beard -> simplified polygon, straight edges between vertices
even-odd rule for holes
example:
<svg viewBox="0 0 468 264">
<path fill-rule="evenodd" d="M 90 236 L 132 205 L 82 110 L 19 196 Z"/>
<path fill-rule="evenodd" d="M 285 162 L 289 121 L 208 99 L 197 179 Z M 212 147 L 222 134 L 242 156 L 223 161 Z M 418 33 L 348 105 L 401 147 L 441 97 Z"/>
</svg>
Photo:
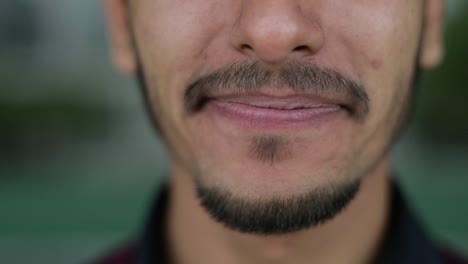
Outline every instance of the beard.
<svg viewBox="0 0 468 264">
<path fill-rule="evenodd" d="M 313 186 L 298 193 L 292 193 L 283 195 L 267 194 L 258 198 L 246 197 L 228 188 L 217 186 L 212 188 L 209 183 L 204 181 L 204 173 L 200 172 L 195 175 L 196 192 L 201 205 L 212 218 L 229 229 L 241 232 L 262 235 L 274 235 L 285 234 L 302 230 L 319 225 L 333 218 L 338 214 L 351 202 L 358 192 L 361 183 L 360 179 L 330 182 Z M 266 86 L 275 87 L 286 87 L 300 92 L 345 98 L 349 103 L 346 109 L 351 117 L 357 122 L 365 120 L 369 112 L 369 98 L 363 86 L 335 70 L 325 68 L 306 62 L 296 62 L 287 64 L 276 72 L 272 72 L 255 62 L 240 62 L 221 68 L 198 79 L 187 87 L 184 99 L 185 110 L 188 115 L 196 115 L 202 111 L 207 98 L 224 91 L 233 92 L 255 92 Z M 252 161 L 274 166 L 294 158 L 293 143 L 287 135 L 263 134 L 251 136 L 247 155 Z M 224 175 L 217 175 L 221 180 Z"/>
<path fill-rule="evenodd" d="M 287 195 L 262 197 L 258 198 L 244 197 L 225 188 L 219 187 L 213 187 L 203 181 L 203 174 L 195 174 L 194 179 L 197 195 L 201 205 L 212 218 L 229 229 L 245 233 L 261 235 L 275 235 L 286 234 L 312 228 L 331 220 L 350 204 L 359 191 L 364 175 L 351 180 L 344 180 L 326 183 L 312 187 L 301 193 L 294 193 Z M 309 78 L 314 85 L 310 87 L 323 87 L 323 83 L 334 83 L 338 90 L 332 91 L 347 95 L 354 99 L 354 104 L 350 110 L 350 114 L 358 121 L 365 119 L 369 111 L 367 95 L 364 88 L 336 72 L 332 71 L 327 71 L 318 67 L 309 67 L 303 76 L 297 77 L 294 67 L 283 76 L 302 81 Z M 261 135 L 252 138 L 249 151 L 251 158 L 264 163 L 277 164 L 292 157 L 287 139 L 273 135 Z M 392 143 L 399 136 L 406 126 L 411 115 L 414 95 L 416 89 L 410 89 L 409 93 L 406 98 L 402 112 L 392 134 Z M 137 75 L 149 115 L 158 133 L 165 139 L 164 131 L 160 129 L 158 120 L 153 111 L 146 84 L 142 65 L 137 56 L 139 64 Z M 210 87 L 193 83 L 186 91 L 196 91 L 196 95 L 185 93 L 187 112 L 197 112 L 203 99 L 204 87 Z M 415 65 L 410 85 L 415 87 L 420 75 L 420 69 Z M 204 81 L 208 80 L 211 82 L 220 80 L 224 83 L 229 83 L 229 79 L 221 79 L 233 75 L 217 73 L 219 79 L 207 77 Z M 245 73 L 255 71 L 255 64 L 245 67 Z M 246 85 L 250 81 L 242 79 L 244 87 L 255 88 L 256 84 Z M 306 76 L 315 76 L 319 78 L 313 80 Z M 257 83 L 259 78 L 253 78 Z M 239 68 L 235 69 L 239 74 Z M 239 82 L 239 78 L 235 82 Z"/>
<path fill-rule="evenodd" d="M 260 235 L 276 235 L 287 234 L 319 226 L 334 218 L 350 204 L 358 193 L 365 175 L 360 175 L 352 179 L 329 182 L 311 187 L 303 192 L 277 196 L 273 194 L 266 197 L 255 198 L 242 196 L 226 188 L 211 185 L 204 181 L 205 175 L 195 172 L 193 178 L 198 199 L 201 205 L 212 219 L 222 224 L 228 229 L 244 233 Z M 251 159 L 258 162 L 276 165 L 293 158 L 294 154 L 290 147 L 291 141 L 286 137 L 265 134 L 251 137 L 248 154 Z M 143 72 L 139 66 L 138 78 L 146 103 L 146 107 L 156 129 L 163 139 L 166 138 L 153 111 Z M 406 125 L 410 115 L 413 89 L 407 99 L 399 121 L 392 134 L 394 141 Z M 369 112 L 366 96 L 361 96 L 361 100 L 356 97 L 356 111 L 350 112 L 357 122 L 364 119 Z M 419 78 L 413 78 L 414 83 Z M 416 74 L 420 72 L 416 69 Z"/>
<path fill-rule="evenodd" d="M 262 235 L 277 235 L 290 233 L 302 230 L 319 225 L 331 219 L 344 209 L 353 199 L 359 190 L 360 184 L 360 179 L 349 182 L 316 187 L 306 193 L 300 194 L 293 194 L 288 197 L 273 197 L 265 199 L 255 199 L 239 197 L 227 190 L 218 188 L 207 188 L 200 180 L 196 181 L 197 190 L 197 194 L 201 204 L 211 216 L 214 219 L 229 229 L 241 232 Z"/>
</svg>

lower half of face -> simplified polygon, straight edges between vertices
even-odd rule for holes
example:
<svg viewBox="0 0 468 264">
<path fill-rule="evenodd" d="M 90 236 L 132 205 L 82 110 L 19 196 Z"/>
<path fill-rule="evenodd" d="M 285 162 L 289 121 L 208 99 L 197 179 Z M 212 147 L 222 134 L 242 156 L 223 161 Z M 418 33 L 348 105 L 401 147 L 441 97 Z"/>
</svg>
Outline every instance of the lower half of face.
<svg viewBox="0 0 468 264">
<path fill-rule="evenodd" d="M 274 98 L 263 91 L 261 95 L 252 95 L 227 97 L 223 96 L 207 99 L 196 111 L 189 113 L 188 109 L 172 112 L 168 103 L 158 97 L 153 99 L 154 116 L 161 127 L 164 137 L 168 144 L 174 164 L 187 172 L 195 182 L 205 188 L 223 190 L 236 197 L 257 200 L 264 200 L 289 197 L 306 194 L 313 190 L 353 183 L 359 181 L 381 162 L 407 117 L 411 98 L 411 88 L 414 66 L 410 65 L 406 74 L 396 77 L 396 81 L 374 87 L 392 92 L 380 97 L 375 93 L 368 92 L 372 86 L 361 86 L 363 92 L 369 94 L 364 98 L 356 99 L 354 105 L 325 103 L 314 97 L 304 100 L 295 96 Z M 180 118 L 176 118 L 177 113 L 182 113 Z"/>
<path fill-rule="evenodd" d="M 342 8 L 337 8 L 336 12 L 354 11 L 365 13 L 360 16 L 341 13 L 329 20 L 323 15 L 323 27 L 337 32 L 323 33 L 327 41 L 308 58 L 297 59 L 297 55 L 280 67 L 269 67 L 255 56 L 248 58 L 243 54 L 237 54 L 224 45 L 221 29 L 208 32 L 211 37 L 191 37 L 192 44 L 182 43 L 178 50 L 165 39 L 150 45 L 141 44 L 142 66 L 154 115 L 170 148 L 175 166 L 182 168 L 196 185 L 203 203 L 214 216 L 232 228 L 248 232 L 272 233 L 295 231 L 330 218 L 351 200 L 361 180 L 381 161 L 407 113 L 420 31 L 420 18 L 411 18 L 404 1 L 379 1 L 367 7 L 359 1 L 350 1 Z M 287 208 L 299 208 L 296 203 L 315 205 L 306 212 L 313 218 L 303 219 L 301 223 L 290 223 L 288 228 L 284 228 L 286 219 L 296 218 L 280 212 L 296 214 L 304 210 L 288 211 Z M 185 31 L 192 29 L 203 36 L 204 30 L 184 23 Z M 251 219 L 260 225 L 253 228 L 239 218 Z M 173 39 L 180 41 L 183 36 L 195 36 L 193 32 L 181 33 Z M 226 51 L 225 62 L 219 63 L 223 47 Z M 355 22 L 356 28 L 344 27 L 346 18 L 349 23 Z M 162 52 L 149 52 L 150 48 L 168 51 L 165 58 Z M 334 11 L 333 6 L 323 4 L 322 10 Z M 239 208 L 251 215 L 239 217 Z M 140 44 L 145 40 L 141 32 L 137 34 Z M 210 62 L 219 65 L 202 68 Z M 314 209 L 322 208 L 321 213 L 314 214 Z M 267 212 L 275 212 L 276 221 Z M 414 10 L 419 4 L 411 3 Z M 263 48 L 269 51 L 267 46 L 257 46 Z M 203 76 L 198 72 L 209 72 Z M 336 205 L 340 208 L 325 207 Z M 376 12 L 385 17 L 379 18 Z"/>
<path fill-rule="evenodd" d="M 270 122 L 268 113 L 263 114 L 264 109 L 258 110 L 260 117 L 250 120 L 241 113 L 224 113 L 232 110 L 210 105 L 197 116 L 188 122 L 191 135 L 188 146 L 191 151 L 187 157 L 190 161 L 187 168 L 200 184 L 206 187 L 227 190 L 234 196 L 260 200 L 282 198 L 306 194 L 313 190 L 358 181 L 381 162 L 398 127 L 398 121 L 404 118 L 405 113 L 401 104 L 394 101 L 392 108 L 384 120 L 372 124 L 365 121 L 357 121 L 344 109 L 340 108 L 327 111 L 309 109 L 296 111 L 313 112 L 310 116 L 306 113 L 307 123 L 297 126 L 294 116 L 301 113 L 285 113 L 287 121 Z M 248 115 L 257 115 L 249 112 Z M 285 110 L 289 112 L 296 110 Z M 294 120 L 290 123 L 288 119 Z"/>
<path fill-rule="evenodd" d="M 158 115 L 163 128 L 163 132 L 169 144 L 175 166 L 183 169 L 190 178 L 185 179 L 195 183 L 201 203 L 215 219 L 233 230 L 258 234 L 280 234 L 298 231 L 324 222 L 334 217 L 351 201 L 358 191 L 360 183 L 383 160 L 392 140 L 399 130 L 407 114 L 411 79 L 409 74 L 406 79 L 400 81 L 406 85 L 379 104 L 363 99 L 351 107 L 367 109 L 358 110 L 343 106 L 309 103 L 295 97 L 280 99 L 255 95 L 228 97 L 217 97 L 208 99 L 195 111 L 186 115 L 177 122 L 167 116 Z"/>
</svg>

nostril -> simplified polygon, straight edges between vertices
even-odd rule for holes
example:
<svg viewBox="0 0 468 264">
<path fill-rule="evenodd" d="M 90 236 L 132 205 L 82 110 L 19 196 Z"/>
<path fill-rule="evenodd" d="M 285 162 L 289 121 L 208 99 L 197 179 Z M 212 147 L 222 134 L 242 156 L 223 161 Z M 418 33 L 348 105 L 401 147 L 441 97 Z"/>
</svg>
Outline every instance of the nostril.
<svg viewBox="0 0 468 264">
<path fill-rule="evenodd" d="M 243 54 L 250 57 L 255 55 L 255 51 L 253 47 L 251 45 L 247 44 L 243 44 L 239 46 L 239 51 Z"/>
<path fill-rule="evenodd" d="M 293 52 L 310 52 L 311 50 L 308 46 L 304 45 L 300 45 L 302 46 L 298 46 L 293 49 Z"/>
<path fill-rule="evenodd" d="M 243 51 L 248 50 L 250 50 L 251 51 L 255 49 L 251 48 L 253 47 L 247 44 L 242 44 L 241 46 L 241 50 L 245 50 Z"/>
</svg>

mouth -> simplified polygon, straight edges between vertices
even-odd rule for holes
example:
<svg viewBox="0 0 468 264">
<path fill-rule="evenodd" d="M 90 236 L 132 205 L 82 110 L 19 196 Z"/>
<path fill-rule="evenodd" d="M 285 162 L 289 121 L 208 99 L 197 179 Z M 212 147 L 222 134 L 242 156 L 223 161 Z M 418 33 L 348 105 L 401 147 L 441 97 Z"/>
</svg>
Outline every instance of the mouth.
<svg viewBox="0 0 468 264">
<path fill-rule="evenodd" d="M 303 96 L 299 95 L 285 96 L 251 95 L 241 95 L 239 96 L 231 96 L 210 98 L 205 101 L 205 110 L 228 121 L 236 124 L 242 127 L 259 128 L 276 128 L 303 127 L 316 126 L 347 110 L 346 105 L 316 96 Z"/>
</svg>

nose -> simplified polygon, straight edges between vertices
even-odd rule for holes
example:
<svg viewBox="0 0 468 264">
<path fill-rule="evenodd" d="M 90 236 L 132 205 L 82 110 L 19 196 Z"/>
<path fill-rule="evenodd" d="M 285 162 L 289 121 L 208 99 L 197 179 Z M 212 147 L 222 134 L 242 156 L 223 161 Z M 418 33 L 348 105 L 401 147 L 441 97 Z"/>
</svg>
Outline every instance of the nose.
<svg viewBox="0 0 468 264">
<path fill-rule="evenodd" d="M 317 18 L 310 12 L 305 13 L 299 2 L 305 1 L 289 0 L 242 0 L 242 5 L 239 17 L 234 27 L 234 32 L 232 35 L 232 42 L 237 50 L 249 57 L 259 60 L 265 64 L 276 65 L 293 58 L 297 59 L 311 56 L 317 53 L 323 45 L 324 39 L 323 32 Z"/>
</svg>

